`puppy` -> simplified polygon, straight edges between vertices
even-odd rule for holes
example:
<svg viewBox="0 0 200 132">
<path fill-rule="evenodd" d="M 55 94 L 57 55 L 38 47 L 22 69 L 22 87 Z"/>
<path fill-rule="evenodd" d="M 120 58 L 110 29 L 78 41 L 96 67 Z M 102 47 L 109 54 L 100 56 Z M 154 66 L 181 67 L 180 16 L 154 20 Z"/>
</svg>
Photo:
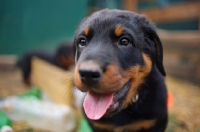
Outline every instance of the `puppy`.
<svg viewBox="0 0 200 132">
<path fill-rule="evenodd" d="M 144 16 L 132 12 L 119 10 L 110 10 L 106 9 L 95 13 L 83 20 L 77 30 L 74 39 L 75 55 L 76 63 L 74 79 L 76 87 L 80 90 L 87 93 L 83 103 L 84 112 L 94 132 L 162 132 L 165 130 L 167 123 L 167 107 L 166 103 L 167 93 L 164 81 L 165 71 L 163 65 L 163 53 L 162 44 L 156 32 L 156 27 Z"/>
<path fill-rule="evenodd" d="M 46 52 L 42 51 L 32 51 L 26 52 L 20 60 L 18 60 L 17 65 L 22 71 L 24 83 L 28 85 L 31 85 L 30 74 L 31 76 L 31 61 L 34 56 L 39 58 L 52 64 L 53 65 L 57 66 L 65 70 L 69 70 L 70 66 L 73 66 L 74 64 L 74 54 L 73 47 L 71 42 L 65 42 L 61 43 L 55 53 Z"/>
</svg>

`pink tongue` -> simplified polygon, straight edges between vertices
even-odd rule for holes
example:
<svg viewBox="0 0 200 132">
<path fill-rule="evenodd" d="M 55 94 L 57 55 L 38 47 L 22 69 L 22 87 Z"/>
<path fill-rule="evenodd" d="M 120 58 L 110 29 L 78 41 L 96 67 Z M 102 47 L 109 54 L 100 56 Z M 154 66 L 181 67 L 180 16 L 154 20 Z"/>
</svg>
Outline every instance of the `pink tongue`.
<svg viewBox="0 0 200 132">
<path fill-rule="evenodd" d="M 100 119 L 106 112 L 108 108 L 111 104 L 113 99 L 113 95 L 112 94 L 102 95 L 92 92 L 88 92 L 84 100 L 83 105 L 85 112 L 88 118 L 95 120 Z"/>
</svg>

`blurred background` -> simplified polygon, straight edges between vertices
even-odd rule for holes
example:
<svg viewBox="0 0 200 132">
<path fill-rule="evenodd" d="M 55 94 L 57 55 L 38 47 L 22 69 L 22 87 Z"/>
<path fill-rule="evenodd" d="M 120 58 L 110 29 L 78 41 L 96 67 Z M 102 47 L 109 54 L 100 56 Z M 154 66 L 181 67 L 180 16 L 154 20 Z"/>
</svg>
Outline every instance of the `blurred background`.
<svg viewBox="0 0 200 132">
<path fill-rule="evenodd" d="M 73 36 L 78 25 L 83 18 L 98 10 L 106 8 L 113 9 L 123 9 L 136 12 L 145 15 L 156 24 L 158 33 L 162 41 L 164 49 L 164 64 L 167 75 L 166 80 L 166 84 L 168 88 L 170 100 L 169 109 L 169 123 L 166 132 L 200 132 L 200 44 L 200 0 L 104 0 L 44 0 L 0 0 L 0 100 L 15 96 L 21 93 L 26 93 L 31 91 L 33 86 L 40 86 L 39 90 L 47 92 L 57 104 L 66 104 L 73 107 L 71 103 L 59 101 L 55 95 L 40 87 L 46 87 L 40 82 L 30 82 L 31 74 L 35 73 L 32 78 L 36 78 L 49 76 L 49 71 L 43 72 L 45 68 L 41 71 L 35 70 L 30 73 L 30 68 L 36 68 L 29 65 L 37 65 L 44 63 L 36 60 L 33 64 L 30 62 L 33 56 L 35 56 L 48 62 L 52 65 L 60 67 L 55 71 L 62 69 L 70 78 L 68 71 L 73 71 L 74 62 L 69 59 L 73 53 L 71 47 Z M 32 125 L 23 119 L 19 121 L 12 121 L 11 117 L 6 112 L 0 113 L 0 128 L 3 126 L 11 126 L 14 131 L 49 131 L 40 127 Z M 88 126 L 84 125 L 81 127 L 79 126 L 76 131 L 90 132 Z M 62 50 L 66 48 L 67 54 Z M 50 66 L 50 71 L 55 68 Z M 65 98 L 64 95 L 58 98 Z M 0 109 L 4 106 L 0 104 Z M 27 72 L 26 76 L 23 72 Z M 54 73 L 52 77 L 56 75 Z M 49 84 L 47 87 L 51 87 Z M 83 124 L 86 122 L 80 122 Z"/>
</svg>

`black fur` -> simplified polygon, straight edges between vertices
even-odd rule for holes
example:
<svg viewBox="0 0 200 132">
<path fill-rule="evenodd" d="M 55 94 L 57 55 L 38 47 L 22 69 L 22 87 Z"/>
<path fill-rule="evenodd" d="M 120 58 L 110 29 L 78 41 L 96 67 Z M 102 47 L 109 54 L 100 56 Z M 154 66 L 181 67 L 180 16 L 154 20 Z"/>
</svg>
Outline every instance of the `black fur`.
<svg viewBox="0 0 200 132">
<path fill-rule="evenodd" d="M 138 86 L 137 91 L 139 95 L 137 102 L 133 103 L 125 108 L 121 108 L 117 113 L 110 116 L 105 116 L 95 122 L 104 123 L 110 123 L 115 126 L 112 130 L 107 130 L 103 128 L 99 127 L 95 127 L 90 119 L 88 120 L 94 132 L 104 132 L 117 131 L 115 128 L 122 126 L 142 120 L 147 120 L 156 119 L 156 123 L 151 127 L 147 129 L 142 128 L 136 131 L 139 132 L 162 132 L 165 130 L 167 123 L 167 107 L 166 103 L 167 95 L 166 87 L 165 85 L 163 76 L 167 75 L 166 74 L 163 65 L 163 53 L 162 44 L 156 32 L 156 28 L 145 16 L 139 15 L 135 13 L 127 11 L 115 10 L 107 10 L 107 9 L 95 13 L 89 17 L 84 19 L 79 26 L 75 35 L 74 41 L 74 45 L 76 53 L 77 68 L 80 68 L 80 65 L 84 62 L 90 60 L 94 61 L 95 63 L 99 65 L 102 72 L 102 77 L 107 69 L 107 66 L 113 64 L 118 66 L 124 71 L 132 67 L 137 66 L 144 66 L 145 64 L 144 59 L 142 55 L 143 53 L 149 56 L 151 60 L 152 64 L 151 70 L 145 78 L 143 82 Z M 88 91 L 92 90 L 96 91 L 101 88 L 98 82 L 88 84 L 84 82 L 82 82 L 83 87 L 88 87 Z M 123 31 L 122 35 L 118 36 L 115 35 L 114 31 L 117 25 L 121 25 L 123 27 Z M 129 44 L 123 45 L 121 41 L 124 38 L 129 40 Z M 89 31 L 87 35 L 84 34 L 84 29 L 89 26 Z M 131 132 L 135 130 L 125 129 L 124 128 L 123 132 Z M 79 84 L 78 88 L 83 91 L 81 86 Z M 82 40 L 86 41 L 84 44 Z M 123 98 L 121 101 L 123 102 Z M 94 86 L 91 88 L 89 87 Z"/>
</svg>

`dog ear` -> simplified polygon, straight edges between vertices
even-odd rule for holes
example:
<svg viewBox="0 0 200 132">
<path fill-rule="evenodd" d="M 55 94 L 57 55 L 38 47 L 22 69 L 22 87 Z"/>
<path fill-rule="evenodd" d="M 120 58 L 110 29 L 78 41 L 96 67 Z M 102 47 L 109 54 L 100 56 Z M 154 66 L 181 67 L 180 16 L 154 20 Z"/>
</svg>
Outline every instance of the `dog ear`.
<svg viewBox="0 0 200 132">
<path fill-rule="evenodd" d="M 166 75 L 163 64 L 163 49 L 162 44 L 160 39 L 155 31 L 153 31 L 153 34 L 152 34 L 154 42 L 155 42 L 156 54 L 156 64 L 160 72 L 161 72 L 163 76 L 167 76 Z"/>
<path fill-rule="evenodd" d="M 156 65 L 159 70 L 163 76 L 167 76 L 166 75 L 163 64 L 163 50 L 162 43 L 153 26 L 152 28 L 152 25 L 149 25 L 145 30 L 147 30 L 144 32 L 146 32 L 152 41 L 154 41 L 155 45 L 154 44 L 156 51 Z"/>
<path fill-rule="evenodd" d="M 155 43 L 154 46 L 156 47 L 154 47 L 156 51 L 156 65 L 159 70 L 163 76 L 167 76 L 166 75 L 163 65 L 163 49 L 161 41 L 156 32 L 156 27 L 153 23 L 148 20 L 146 16 L 142 15 L 138 15 L 134 14 L 134 18 L 133 20 L 135 23 L 135 25 L 138 25 L 142 30 L 144 34 L 144 36 L 148 36 L 149 39 Z"/>
</svg>

